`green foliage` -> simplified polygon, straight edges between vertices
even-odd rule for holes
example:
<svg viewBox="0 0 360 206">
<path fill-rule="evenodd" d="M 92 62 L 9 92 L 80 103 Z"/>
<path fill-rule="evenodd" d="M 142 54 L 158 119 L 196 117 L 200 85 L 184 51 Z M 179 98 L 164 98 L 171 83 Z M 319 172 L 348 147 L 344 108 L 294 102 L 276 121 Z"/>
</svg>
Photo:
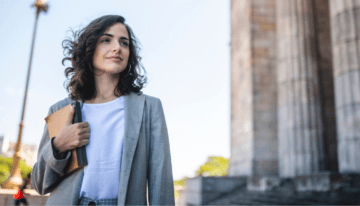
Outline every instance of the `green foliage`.
<svg viewBox="0 0 360 206">
<path fill-rule="evenodd" d="M 222 157 L 218 156 L 210 156 L 205 164 L 201 165 L 200 168 L 196 171 L 196 175 L 218 176 L 226 176 L 228 172 L 229 163 L 229 159 L 227 158 Z M 174 181 L 174 185 L 179 185 L 184 186 L 186 181 L 187 178 L 188 180 L 188 177 L 184 177 L 183 179 L 177 180 Z M 179 194 L 178 190 L 174 190 L 175 194 L 175 198 L 177 198 Z"/>
<path fill-rule="evenodd" d="M 7 180 L 10 175 L 11 166 L 12 166 L 13 159 L 12 157 L 8 157 L 0 156 L 0 184 Z M 26 165 L 24 160 L 21 159 L 20 161 L 20 165 L 21 175 L 22 179 L 25 179 L 32 169 L 31 167 Z"/>
<path fill-rule="evenodd" d="M 8 167 L 5 165 L 0 165 L 0 183 L 2 183 L 7 180 L 10 175 L 10 171 Z"/>
<path fill-rule="evenodd" d="M 22 179 L 25 179 L 30 172 L 31 174 L 32 168 L 32 167 L 26 165 L 24 160 L 22 160 L 20 161 L 20 165 L 21 175 Z"/>
<path fill-rule="evenodd" d="M 196 171 L 196 175 L 216 176 L 226 176 L 228 172 L 229 163 L 229 159 L 227 158 L 222 157 L 218 156 L 210 156 L 205 164 L 200 166 L 200 168 Z"/>
<path fill-rule="evenodd" d="M 174 190 L 174 197 L 177 198 L 179 194 L 180 193 L 176 190 Z"/>
<path fill-rule="evenodd" d="M 174 182 L 174 186 L 179 185 L 184 186 L 185 184 L 185 180 L 189 177 L 185 177 L 179 180 L 175 180 Z M 178 189 L 177 191 L 175 188 L 174 193 L 175 193 L 175 197 L 176 199 L 179 195 Z"/>
<path fill-rule="evenodd" d="M 184 186 L 185 184 L 185 180 L 189 177 L 185 177 L 179 180 L 175 180 L 174 182 L 174 185 L 179 185 Z"/>
<path fill-rule="evenodd" d="M 12 162 L 12 158 L 9 157 L 9 158 L 2 156 L 0 156 L 0 164 L 9 167 L 7 168 L 11 168 Z"/>
</svg>

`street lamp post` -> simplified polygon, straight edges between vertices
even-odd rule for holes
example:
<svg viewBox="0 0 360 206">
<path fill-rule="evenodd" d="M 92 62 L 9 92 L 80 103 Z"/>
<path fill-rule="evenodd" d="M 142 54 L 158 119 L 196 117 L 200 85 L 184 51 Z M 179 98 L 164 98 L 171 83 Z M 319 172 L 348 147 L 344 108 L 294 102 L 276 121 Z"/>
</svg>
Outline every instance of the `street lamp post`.
<svg viewBox="0 0 360 206">
<path fill-rule="evenodd" d="M 16 189 L 21 185 L 23 181 L 21 177 L 20 164 L 20 156 L 21 144 L 22 132 L 24 124 L 23 119 L 24 121 L 24 116 L 28 87 L 31 68 L 33 52 L 36 33 L 37 23 L 39 15 L 41 11 L 47 12 L 48 6 L 46 2 L 46 0 L 36 0 L 35 4 L 31 5 L 36 8 L 36 17 L 35 21 L 33 37 L 30 57 L 28 70 L 27 77 L 26 87 L 24 96 L 22 114 L 20 123 L 19 128 L 18 139 L 16 144 L 15 151 L 13 158 L 13 162 L 11 168 L 11 172 L 10 176 L 1 186 L 2 188 L 9 189 Z"/>
</svg>

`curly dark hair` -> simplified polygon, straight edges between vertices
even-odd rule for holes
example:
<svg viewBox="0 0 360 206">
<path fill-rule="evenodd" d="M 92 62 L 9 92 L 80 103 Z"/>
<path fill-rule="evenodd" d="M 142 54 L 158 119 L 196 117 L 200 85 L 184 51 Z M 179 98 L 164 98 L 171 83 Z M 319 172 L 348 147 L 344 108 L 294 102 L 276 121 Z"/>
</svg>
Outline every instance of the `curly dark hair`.
<svg viewBox="0 0 360 206">
<path fill-rule="evenodd" d="M 139 43 L 132 30 L 125 22 L 125 20 L 122 16 L 116 15 L 106 15 L 92 21 L 89 25 L 82 29 L 75 32 L 71 29 L 74 39 L 67 38 L 62 43 L 65 58 L 62 61 L 63 66 L 66 60 L 70 60 L 72 64 L 72 67 L 67 67 L 64 72 L 67 79 L 64 83 L 71 99 L 76 100 L 90 100 L 96 97 L 97 93 L 95 85 L 93 58 L 98 39 L 113 25 L 116 23 L 121 23 L 126 27 L 129 37 L 129 55 L 128 64 L 125 70 L 121 72 L 119 81 L 114 92 L 115 96 L 120 96 L 119 92 L 124 95 L 134 92 L 140 94 L 144 84 L 147 82 L 146 72 L 140 61 L 141 61 L 141 57 L 139 55 L 140 50 Z M 140 75 L 141 68 L 144 72 L 144 75 Z M 69 81 L 69 75 L 71 78 Z"/>
</svg>

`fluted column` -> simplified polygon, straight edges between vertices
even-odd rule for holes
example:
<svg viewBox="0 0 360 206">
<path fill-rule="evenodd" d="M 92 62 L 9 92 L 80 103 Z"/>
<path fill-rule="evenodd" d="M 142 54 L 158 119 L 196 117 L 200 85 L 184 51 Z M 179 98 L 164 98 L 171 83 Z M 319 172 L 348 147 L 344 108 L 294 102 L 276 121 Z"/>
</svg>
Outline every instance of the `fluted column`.
<svg viewBox="0 0 360 206">
<path fill-rule="evenodd" d="M 251 175 L 252 169 L 251 159 L 253 155 L 252 150 L 253 124 L 251 120 L 253 119 L 252 90 L 251 50 L 251 25 L 250 16 L 251 4 L 250 0 L 246 0 L 241 2 L 237 0 L 232 0 L 231 3 L 231 155 L 229 161 L 229 167 L 228 176 L 238 176 L 242 175 L 246 176 Z"/>
<path fill-rule="evenodd" d="M 232 0 L 231 3 L 231 152 L 228 176 L 250 176 L 254 177 L 273 176 L 278 176 L 277 133 L 276 77 L 276 17 L 275 13 L 276 9 L 275 0 Z"/>
<path fill-rule="evenodd" d="M 339 171 L 341 173 L 360 172 L 360 70 L 360 54 L 359 50 L 360 40 L 360 0 L 330 0 L 330 10 L 332 45 L 334 67 L 335 95 L 338 141 L 338 149 Z"/>
<path fill-rule="evenodd" d="M 325 170 L 325 154 L 323 140 L 323 128 L 321 110 L 321 96 L 318 72 L 318 57 L 316 51 L 317 42 L 316 40 L 313 2 L 310 0 L 277 0 L 277 27 L 278 49 L 277 82 L 278 80 L 278 125 L 279 157 L 279 173 L 281 177 L 291 177 L 316 173 Z"/>
</svg>

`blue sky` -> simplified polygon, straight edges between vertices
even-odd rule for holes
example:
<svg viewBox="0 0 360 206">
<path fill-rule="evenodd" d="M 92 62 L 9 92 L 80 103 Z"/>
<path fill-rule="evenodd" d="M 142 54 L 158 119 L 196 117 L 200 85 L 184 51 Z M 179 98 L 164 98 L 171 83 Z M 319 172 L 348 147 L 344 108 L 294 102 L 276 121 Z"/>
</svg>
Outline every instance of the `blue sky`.
<svg viewBox="0 0 360 206">
<path fill-rule="evenodd" d="M 185 176 L 193 176 L 196 170 L 211 154 L 228 158 L 230 154 L 230 9 L 230 0 L 183 0 L 179 1 L 157 0 L 133 0 L 129 1 L 121 0 L 96 1 L 92 0 L 49 0 L 49 12 L 40 14 L 38 25 L 27 100 L 22 139 L 23 143 L 38 145 L 42 136 L 45 123 L 44 119 L 51 105 L 67 97 L 68 93 L 63 85 L 65 80 L 64 69 L 70 64 L 62 65 L 63 51 L 61 42 L 70 35 L 69 28 L 76 30 L 85 26 L 94 19 L 107 14 L 123 15 L 140 42 L 142 61 L 148 76 L 148 83 L 142 91 L 147 94 L 161 99 L 168 129 L 174 179 L 179 179 Z M 17 140 L 27 74 L 35 16 L 35 8 L 30 7 L 36 0 L 1 0 L 0 5 L 0 92 L 0 133 L 11 141 Z"/>
</svg>

